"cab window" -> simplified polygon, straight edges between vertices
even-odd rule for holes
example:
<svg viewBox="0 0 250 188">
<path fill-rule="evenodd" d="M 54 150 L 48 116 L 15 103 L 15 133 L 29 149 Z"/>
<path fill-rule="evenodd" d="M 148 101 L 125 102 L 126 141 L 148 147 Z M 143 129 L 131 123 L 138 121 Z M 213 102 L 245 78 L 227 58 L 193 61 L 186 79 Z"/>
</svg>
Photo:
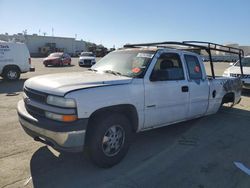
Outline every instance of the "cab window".
<svg viewBox="0 0 250 188">
<path fill-rule="evenodd" d="M 163 81 L 180 80 L 184 80 L 184 73 L 181 60 L 179 55 L 175 53 L 163 53 L 157 61 L 151 75 L 150 80 L 153 81 Z"/>
<path fill-rule="evenodd" d="M 190 79 L 193 80 L 197 80 L 202 79 L 202 72 L 199 61 L 197 57 L 192 55 L 184 55 L 185 60 L 187 65 L 189 76 Z"/>
</svg>

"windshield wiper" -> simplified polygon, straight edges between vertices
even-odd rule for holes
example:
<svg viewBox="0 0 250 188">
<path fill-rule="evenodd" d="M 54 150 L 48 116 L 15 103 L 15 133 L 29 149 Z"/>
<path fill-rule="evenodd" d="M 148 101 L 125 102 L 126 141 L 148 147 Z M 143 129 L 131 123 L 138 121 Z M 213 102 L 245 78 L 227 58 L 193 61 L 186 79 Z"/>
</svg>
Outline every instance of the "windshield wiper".
<svg viewBox="0 0 250 188">
<path fill-rule="evenodd" d="M 119 72 L 111 70 L 106 70 L 102 72 L 109 73 L 114 75 L 118 75 L 120 76 L 123 75 Z"/>
</svg>

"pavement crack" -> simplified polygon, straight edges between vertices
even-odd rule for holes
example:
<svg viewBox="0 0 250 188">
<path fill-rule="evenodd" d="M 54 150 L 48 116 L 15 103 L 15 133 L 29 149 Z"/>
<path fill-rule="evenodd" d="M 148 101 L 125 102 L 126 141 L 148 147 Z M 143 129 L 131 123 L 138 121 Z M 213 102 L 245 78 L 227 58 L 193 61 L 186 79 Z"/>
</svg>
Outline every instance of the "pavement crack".
<svg viewBox="0 0 250 188">
<path fill-rule="evenodd" d="M 0 159 L 2 159 L 16 155 L 21 154 L 19 153 L 24 153 L 30 150 L 23 150 L 21 151 L 20 151 L 13 153 L 3 156 L 0 157 Z"/>
<path fill-rule="evenodd" d="M 13 182 L 6 184 L 0 188 L 5 188 L 6 187 L 14 184 L 25 180 L 30 177 L 26 177 L 26 178 L 21 179 L 13 181 Z"/>
</svg>

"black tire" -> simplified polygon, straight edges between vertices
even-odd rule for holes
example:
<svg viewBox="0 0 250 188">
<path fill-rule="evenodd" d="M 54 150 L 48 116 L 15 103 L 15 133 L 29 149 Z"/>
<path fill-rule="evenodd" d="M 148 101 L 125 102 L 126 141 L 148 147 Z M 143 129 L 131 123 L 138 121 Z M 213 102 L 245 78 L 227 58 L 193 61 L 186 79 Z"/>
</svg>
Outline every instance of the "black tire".
<svg viewBox="0 0 250 188">
<path fill-rule="evenodd" d="M 129 120 L 123 115 L 117 113 L 113 114 L 104 114 L 100 116 L 96 116 L 90 125 L 90 129 L 87 134 L 87 145 L 90 157 L 91 160 L 98 166 L 104 168 L 108 168 L 113 166 L 120 162 L 124 157 L 127 153 L 129 148 L 132 136 L 132 131 Z M 115 134 L 110 134 L 110 132 L 118 132 Z M 108 147 L 111 147 L 110 152 Z M 109 134 L 109 136 L 110 137 L 106 136 Z M 122 135 L 121 137 L 120 139 L 120 135 Z"/>
<path fill-rule="evenodd" d="M 48 67 L 48 64 L 44 64 L 45 67 Z"/>
<path fill-rule="evenodd" d="M 4 69 L 3 73 L 3 77 L 5 80 L 12 81 L 18 80 L 20 77 L 20 70 L 16 67 L 8 67 Z"/>
</svg>

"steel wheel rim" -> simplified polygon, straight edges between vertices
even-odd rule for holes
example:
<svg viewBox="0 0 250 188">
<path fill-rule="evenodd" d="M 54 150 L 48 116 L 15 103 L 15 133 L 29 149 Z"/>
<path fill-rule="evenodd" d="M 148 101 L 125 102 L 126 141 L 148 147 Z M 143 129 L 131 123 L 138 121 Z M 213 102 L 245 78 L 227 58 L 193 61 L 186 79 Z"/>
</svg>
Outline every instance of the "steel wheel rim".
<svg viewBox="0 0 250 188">
<path fill-rule="evenodd" d="M 7 75 L 9 79 L 16 79 L 17 77 L 17 72 L 12 70 L 8 71 Z"/>
<path fill-rule="evenodd" d="M 115 155 L 120 152 L 120 151 L 124 144 L 125 137 L 125 133 L 123 128 L 119 125 L 112 125 L 105 133 L 102 142 L 102 149 L 105 155 L 110 157 Z"/>
</svg>

